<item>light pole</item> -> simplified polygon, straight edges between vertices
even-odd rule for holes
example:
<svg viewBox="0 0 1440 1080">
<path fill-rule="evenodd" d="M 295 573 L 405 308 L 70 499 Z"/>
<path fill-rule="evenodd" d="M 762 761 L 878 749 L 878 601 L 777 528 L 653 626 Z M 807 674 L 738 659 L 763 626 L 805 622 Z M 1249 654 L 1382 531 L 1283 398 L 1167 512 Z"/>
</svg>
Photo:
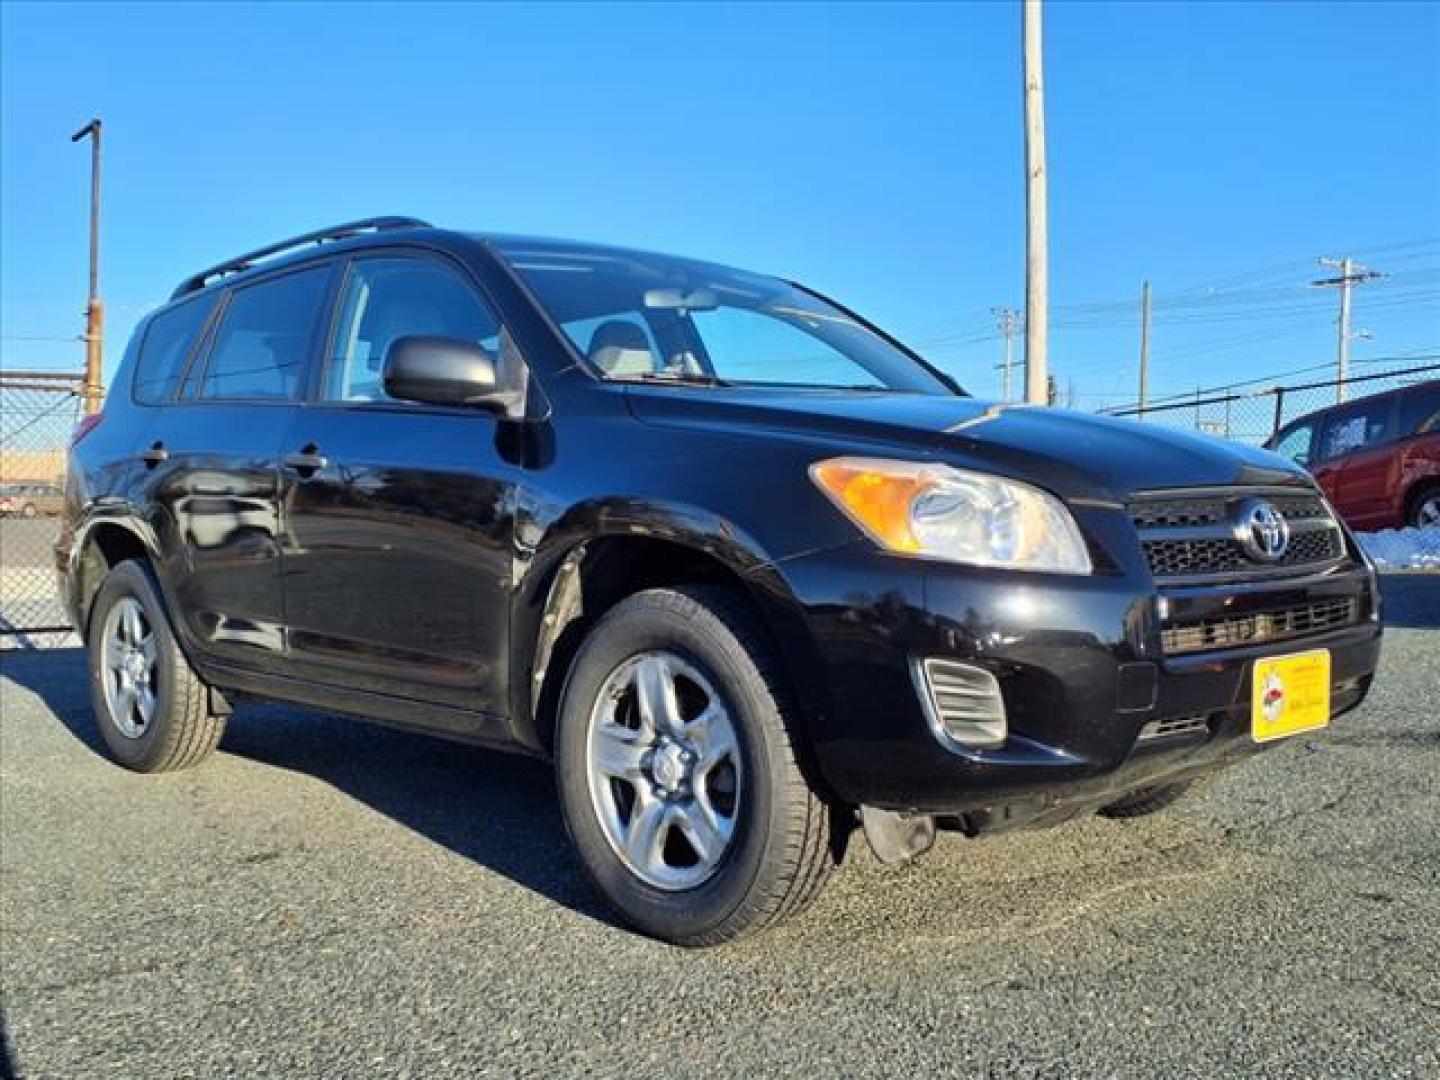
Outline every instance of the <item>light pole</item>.
<svg viewBox="0 0 1440 1080">
<path fill-rule="evenodd" d="M 103 349 L 103 305 L 99 295 L 99 222 L 100 218 L 102 153 L 101 142 L 102 124 L 99 118 L 92 120 L 72 136 L 72 144 L 89 136 L 91 143 L 91 169 L 89 279 L 85 341 L 86 345 L 86 368 L 82 391 L 86 414 L 92 414 L 100 410 L 103 391 L 101 380 Z"/>
<path fill-rule="evenodd" d="M 1033 404 L 1048 404 L 1050 395 L 1047 359 L 1048 308 L 1048 227 L 1043 89 L 1041 0 L 1022 0 L 1022 17 L 1027 229 L 1026 234 L 1026 293 L 1025 326 L 1026 401 Z"/>
</svg>

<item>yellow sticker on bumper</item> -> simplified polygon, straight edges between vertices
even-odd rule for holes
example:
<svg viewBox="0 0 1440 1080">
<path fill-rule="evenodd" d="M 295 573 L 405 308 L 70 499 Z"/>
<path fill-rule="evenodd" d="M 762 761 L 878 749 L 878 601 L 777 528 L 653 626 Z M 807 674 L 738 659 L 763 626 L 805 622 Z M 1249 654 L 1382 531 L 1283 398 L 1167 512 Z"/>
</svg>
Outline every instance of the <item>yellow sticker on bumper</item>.
<svg viewBox="0 0 1440 1080">
<path fill-rule="evenodd" d="M 1327 726 L 1330 719 L 1330 655 L 1328 650 L 1317 650 L 1304 653 L 1255 660 L 1252 682 L 1252 737 L 1257 742 L 1264 742 Z"/>
</svg>

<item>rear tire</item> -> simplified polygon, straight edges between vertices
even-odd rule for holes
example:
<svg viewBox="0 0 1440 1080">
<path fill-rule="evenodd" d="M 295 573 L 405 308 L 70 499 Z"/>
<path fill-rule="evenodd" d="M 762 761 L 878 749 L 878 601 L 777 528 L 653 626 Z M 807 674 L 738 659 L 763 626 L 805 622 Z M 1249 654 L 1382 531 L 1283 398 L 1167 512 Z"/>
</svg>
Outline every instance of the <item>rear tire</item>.
<svg viewBox="0 0 1440 1080">
<path fill-rule="evenodd" d="M 1101 816 L 1114 819 L 1126 819 L 1144 816 L 1164 810 L 1182 799 L 1193 788 L 1193 781 L 1185 781 L 1172 784 L 1140 789 L 1102 808 L 1099 812 Z"/>
<path fill-rule="evenodd" d="M 834 867 L 832 811 L 810 788 L 798 762 L 792 705 L 771 650 L 738 599 L 724 589 L 693 587 L 642 591 L 617 605 L 600 620 L 579 646 L 562 695 L 556 739 L 557 779 L 567 831 L 591 879 L 627 922 L 650 935 L 681 946 L 713 946 L 763 929 L 808 906 Z"/>
<path fill-rule="evenodd" d="M 212 715 L 208 691 L 178 646 L 155 584 L 146 566 L 130 559 L 120 563 L 105 576 L 90 611 L 87 639 L 92 704 L 101 735 L 114 758 L 123 766 L 142 773 L 183 769 L 199 763 L 214 750 L 224 732 L 225 716 Z"/>
</svg>

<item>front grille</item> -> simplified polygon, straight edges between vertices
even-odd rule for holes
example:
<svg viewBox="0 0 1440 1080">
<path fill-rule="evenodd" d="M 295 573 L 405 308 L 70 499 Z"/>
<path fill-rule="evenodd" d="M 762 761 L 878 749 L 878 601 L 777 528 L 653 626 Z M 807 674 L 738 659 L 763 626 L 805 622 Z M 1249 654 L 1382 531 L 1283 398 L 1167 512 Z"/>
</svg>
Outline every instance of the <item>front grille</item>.
<svg viewBox="0 0 1440 1080">
<path fill-rule="evenodd" d="M 1331 528 L 1292 535 L 1289 547 L 1282 558 L 1272 563 L 1258 563 L 1248 557 L 1232 537 L 1173 540 L 1144 541 L 1143 546 L 1153 574 L 1159 577 L 1186 576 L 1242 572 L 1268 566 L 1290 567 L 1332 561 L 1344 554 L 1339 532 Z"/>
<path fill-rule="evenodd" d="M 1237 489 L 1216 493 L 1210 492 L 1195 495 L 1148 497 L 1131 504 L 1130 511 L 1132 520 L 1137 527 L 1143 529 L 1226 524 L 1231 504 L 1255 494 L 1263 495 L 1289 522 L 1311 519 L 1329 520 L 1329 515 L 1321 499 L 1313 494 L 1276 494 L 1259 490 Z"/>
<path fill-rule="evenodd" d="M 1271 611 L 1203 620 L 1162 629 L 1162 647 L 1167 655 L 1236 647 L 1309 635 L 1352 624 L 1359 619 L 1359 602 L 1353 597 L 1317 601 Z"/>
<path fill-rule="evenodd" d="M 1129 505 L 1129 515 L 1137 530 L 1151 572 L 1163 584 L 1222 576 L 1262 576 L 1300 568 L 1311 569 L 1343 559 L 1345 552 L 1341 531 L 1318 494 L 1256 489 L 1226 489 L 1184 493 L 1166 493 L 1138 498 Z M 1237 540 L 1233 529 L 1244 500 L 1257 496 L 1272 506 L 1284 519 L 1290 530 L 1289 546 L 1281 558 L 1268 562 L 1252 558 Z"/>
</svg>

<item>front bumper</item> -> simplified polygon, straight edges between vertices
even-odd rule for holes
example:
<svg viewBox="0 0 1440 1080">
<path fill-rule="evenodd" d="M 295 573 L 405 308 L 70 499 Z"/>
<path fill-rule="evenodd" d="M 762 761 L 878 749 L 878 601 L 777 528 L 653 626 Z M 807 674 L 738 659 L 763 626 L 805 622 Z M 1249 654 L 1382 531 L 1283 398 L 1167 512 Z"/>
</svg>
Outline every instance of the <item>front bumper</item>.
<svg viewBox="0 0 1440 1080">
<path fill-rule="evenodd" d="M 1081 577 L 990 571 L 885 557 L 857 545 L 788 561 L 783 569 L 806 623 L 808 679 L 801 679 L 809 737 L 819 771 L 834 794 L 844 802 L 904 812 L 957 816 L 971 830 L 1054 822 L 1114 800 L 1129 791 L 1210 772 L 1263 749 L 1250 738 L 1251 673 L 1255 658 L 1323 648 L 1331 652 L 1332 716 L 1350 710 L 1364 698 L 1378 660 L 1381 633 L 1373 575 L 1359 564 L 1308 577 L 1167 592 L 1163 605 L 1152 583 L 1116 574 Z M 1003 694 L 1011 736 L 994 750 L 965 750 L 940 743 L 927 719 L 912 681 L 912 659 L 943 656 L 982 666 L 994 674 Z M 1354 597 L 1359 621 L 1326 632 L 1243 648 L 1165 656 L 1160 633 L 1171 620 L 1194 620 L 1216 610 L 1234 616 L 1296 601 Z M 1203 717 L 1203 729 L 1171 738 L 1140 738 L 1151 721 Z"/>
</svg>

